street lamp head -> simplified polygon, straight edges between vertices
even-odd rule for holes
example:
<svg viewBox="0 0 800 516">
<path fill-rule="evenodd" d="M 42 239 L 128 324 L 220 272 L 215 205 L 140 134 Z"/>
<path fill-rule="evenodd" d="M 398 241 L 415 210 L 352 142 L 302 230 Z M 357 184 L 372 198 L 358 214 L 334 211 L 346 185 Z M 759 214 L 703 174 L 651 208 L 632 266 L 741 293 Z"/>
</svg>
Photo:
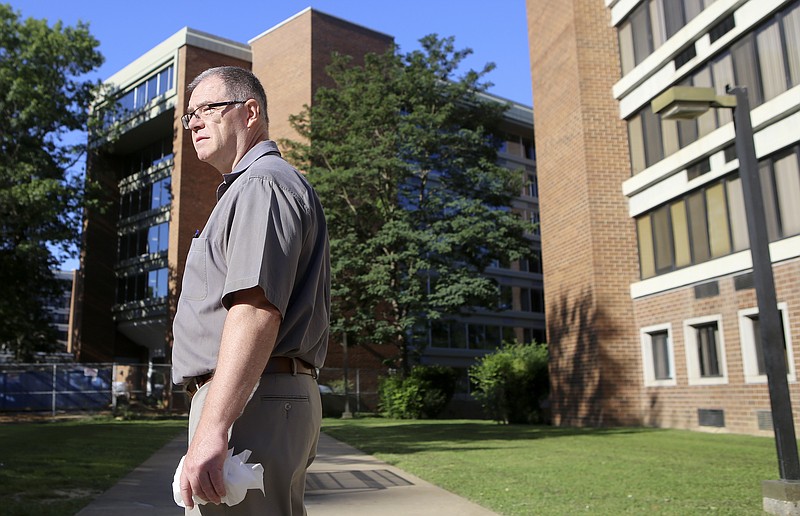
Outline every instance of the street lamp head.
<svg viewBox="0 0 800 516">
<path fill-rule="evenodd" d="M 662 119 L 675 120 L 687 120 L 697 118 L 707 111 L 712 107 L 724 107 L 731 108 L 736 106 L 735 96 L 729 95 L 717 95 L 713 87 L 674 86 L 655 98 L 651 103 L 652 110 L 656 114 L 661 114 Z"/>
</svg>

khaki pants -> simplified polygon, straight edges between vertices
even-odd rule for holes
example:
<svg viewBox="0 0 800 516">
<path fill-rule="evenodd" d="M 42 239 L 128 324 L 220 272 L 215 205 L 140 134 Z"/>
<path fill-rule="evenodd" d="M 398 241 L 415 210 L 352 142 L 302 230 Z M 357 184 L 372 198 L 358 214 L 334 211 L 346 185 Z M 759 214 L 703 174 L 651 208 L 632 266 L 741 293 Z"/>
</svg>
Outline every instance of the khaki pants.
<svg viewBox="0 0 800 516">
<path fill-rule="evenodd" d="M 186 515 L 285 516 L 298 516 L 307 514 L 303 502 L 307 469 L 315 459 L 321 421 L 321 403 L 317 381 L 307 374 L 266 374 L 261 377 L 260 384 L 240 417 L 233 426 L 229 442 L 236 455 L 245 449 L 252 450 L 248 463 L 261 463 L 264 467 L 264 480 L 265 496 L 258 490 L 250 490 L 242 502 L 232 507 L 222 504 L 218 506 L 212 504 L 198 505 Z M 191 403 L 189 427 L 189 442 L 193 437 L 208 390 L 213 380 L 195 393 Z"/>
</svg>

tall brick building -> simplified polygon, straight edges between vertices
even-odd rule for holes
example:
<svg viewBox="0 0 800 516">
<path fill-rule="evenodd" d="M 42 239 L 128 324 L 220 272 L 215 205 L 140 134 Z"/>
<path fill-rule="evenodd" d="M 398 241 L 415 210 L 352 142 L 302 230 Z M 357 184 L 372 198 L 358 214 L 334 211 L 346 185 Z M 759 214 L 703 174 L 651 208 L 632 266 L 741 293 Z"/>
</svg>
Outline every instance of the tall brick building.
<svg viewBox="0 0 800 516">
<path fill-rule="evenodd" d="M 164 361 L 169 358 L 170 330 L 189 244 L 196 230 L 202 228 L 215 202 L 215 191 L 220 179 L 219 172 L 196 158 L 189 133 L 182 128 L 179 118 L 187 107 L 186 85 L 201 71 L 211 66 L 234 65 L 252 69 L 264 84 L 269 100 L 270 136 L 273 140 L 298 138 L 289 124 L 289 116 L 301 112 L 318 87 L 332 84 L 325 71 L 333 51 L 353 56 L 356 63 L 367 53 L 384 53 L 394 41 L 392 37 L 309 8 L 256 36 L 245 44 L 184 28 L 109 78 L 105 83 L 116 90 L 124 111 L 116 120 L 120 131 L 114 139 L 96 142 L 87 167 L 87 179 L 101 185 L 107 202 L 105 211 L 88 211 L 85 219 L 72 347 L 80 360 L 130 362 Z M 488 272 L 497 278 L 510 305 L 502 312 L 489 311 L 468 321 L 451 320 L 451 339 L 433 338 L 425 359 L 464 368 L 499 343 L 500 337 L 542 338 L 544 331 L 541 273 L 538 258 L 538 236 L 531 235 L 532 258 L 508 267 L 494 267 Z M 528 181 L 513 208 L 533 219 L 538 217 L 531 108 L 513 102 L 503 124 L 507 140 L 497 159 L 522 173 Z M 392 349 L 352 350 L 350 367 L 379 368 Z M 333 345 L 327 365 L 341 365 L 340 346 Z"/>
<path fill-rule="evenodd" d="M 765 434 L 772 432 L 769 398 L 758 336 L 758 315 L 730 111 L 712 110 L 695 121 L 665 121 L 651 111 L 650 100 L 673 85 L 712 86 L 721 94 L 729 83 L 748 86 L 760 173 L 764 185 L 771 254 L 783 326 L 791 393 L 797 399 L 795 343 L 800 342 L 800 131 L 800 3 L 796 0 L 604 0 L 570 0 L 556 4 L 542 0 L 527 0 L 527 5 L 536 123 L 548 340 L 551 346 L 554 420 L 560 424 L 633 424 Z"/>
</svg>

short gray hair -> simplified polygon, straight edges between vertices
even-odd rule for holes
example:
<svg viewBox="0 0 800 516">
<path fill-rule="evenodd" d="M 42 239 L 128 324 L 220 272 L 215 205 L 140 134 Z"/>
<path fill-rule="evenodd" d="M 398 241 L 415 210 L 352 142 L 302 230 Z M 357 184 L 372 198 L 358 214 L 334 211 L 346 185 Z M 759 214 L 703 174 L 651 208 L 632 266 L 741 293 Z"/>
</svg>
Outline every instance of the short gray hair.
<svg viewBox="0 0 800 516">
<path fill-rule="evenodd" d="M 258 102 L 265 121 L 268 127 L 269 121 L 267 107 L 267 100 L 265 91 L 259 79 L 250 71 L 240 67 L 230 66 L 221 66 L 208 69 L 201 73 L 191 81 L 187 89 L 190 94 L 201 82 L 210 77 L 217 77 L 221 79 L 225 85 L 228 95 L 232 96 L 231 100 L 246 100 L 252 98 Z"/>
</svg>

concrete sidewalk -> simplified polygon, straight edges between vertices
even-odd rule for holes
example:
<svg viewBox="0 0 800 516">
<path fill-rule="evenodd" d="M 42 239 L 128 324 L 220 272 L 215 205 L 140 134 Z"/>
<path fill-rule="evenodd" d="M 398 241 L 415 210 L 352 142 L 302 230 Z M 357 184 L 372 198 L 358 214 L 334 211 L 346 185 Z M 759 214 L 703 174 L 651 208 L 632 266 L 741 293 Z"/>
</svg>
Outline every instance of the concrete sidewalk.
<svg viewBox="0 0 800 516">
<path fill-rule="evenodd" d="M 317 458 L 308 473 L 306 499 L 309 516 L 360 515 L 404 516 L 425 515 L 448 516 L 487 516 L 495 513 L 378 460 L 326 435 L 321 434 Z M 171 442 L 79 512 L 77 516 L 132 516 L 137 515 L 178 516 L 184 511 L 173 502 L 171 486 L 175 469 L 186 448 L 186 436 L 182 435 Z"/>
</svg>

